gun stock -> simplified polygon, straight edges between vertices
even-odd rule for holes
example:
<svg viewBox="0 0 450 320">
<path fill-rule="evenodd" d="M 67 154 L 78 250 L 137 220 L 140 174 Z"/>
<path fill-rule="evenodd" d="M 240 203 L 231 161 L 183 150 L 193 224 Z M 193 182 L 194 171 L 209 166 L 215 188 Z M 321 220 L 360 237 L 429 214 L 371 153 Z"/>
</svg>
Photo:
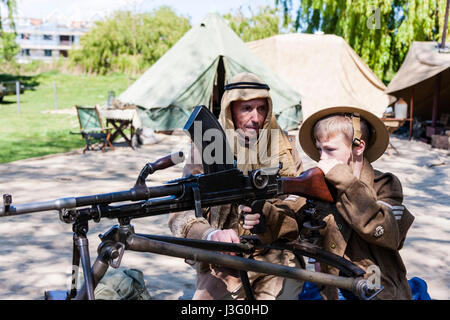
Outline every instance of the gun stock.
<svg viewBox="0 0 450 320">
<path fill-rule="evenodd" d="M 315 167 L 303 172 L 300 176 L 293 178 L 281 178 L 282 184 L 282 193 L 287 194 L 293 194 L 301 196 L 306 198 L 333 203 L 334 201 L 334 197 L 330 191 L 330 189 L 325 180 L 323 172 L 319 168 Z"/>
</svg>

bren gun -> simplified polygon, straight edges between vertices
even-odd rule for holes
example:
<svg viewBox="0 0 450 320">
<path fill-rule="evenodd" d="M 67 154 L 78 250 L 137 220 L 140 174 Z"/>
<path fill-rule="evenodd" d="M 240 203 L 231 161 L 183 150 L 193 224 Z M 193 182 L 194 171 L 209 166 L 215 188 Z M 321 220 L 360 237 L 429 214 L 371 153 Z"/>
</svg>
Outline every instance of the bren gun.
<svg viewBox="0 0 450 320">
<path fill-rule="evenodd" d="M 278 167 L 253 170 L 244 175 L 236 166 L 225 161 L 206 165 L 203 159 L 204 174 L 194 175 L 171 181 L 161 186 L 147 187 L 145 182 L 148 175 L 185 161 L 183 152 L 177 152 L 151 163 L 146 164 L 140 173 L 134 187 L 129 190 L 88 196 L 63 198 L 51 201 L 12 205 L 11 195 L 3 195 L 4 205 L 0 209 L 0 217 L 43 211 L 58 210 L 60 218 L 64 223 L 72 223 L 74 234 L 73 265 L 78 266 L 81 261 L 85 277 L 85 284 L 78 294 L 73 288 L 66 298 L 83 298 L 94 299 L 93 289 L 106 271 L 108 266 L 119 267 L 124 249 L 157 253 L 223 265 L 240 270 L 261 272 L 337 286 L 348 290 L 363 298 L 371 298 L 380 292 L 374 289 L 367 281 L 360 278 L 364 271 L 343 258 L 303 243 L 281 245 L 275 248 L 292 250 L 297 253 L 311 257 L 337 267 L 350 278 L 341 277 L 303 270 L 226 255 L 212 251 L 225 251 L 248 252 L 261 245 L 256 242 L 240 244 L 232 244 L 201 240 L 135 234 L 130 222 L 132 219 L 189 210 L 194 210 L 197 217 L 203 216 L 203 208 L 226 204 L 248 204 L 254 207 L 260 205 L 262 201 L 286 194 L 294 194 L 319 201 L 332 202 L 334 201 L 320 169 L 314 168 L 306 171 L 296 178 L 280 177 Z M 118 219 L 120 226 L 115 226 L 101 237 L 102 242 L 99 247 L 99 256 L 91 269 L 87 240 L 88 224 L 90 220 L 98 222 L 103 218 Z M 202 133 L 212 127 L 223 131 L 212 113 L 206 107 L 200 106 L 195 108 L 184 129 L 194 136 L 193 122 L 199 121 L 203 124 Z M 224 134 L 224 157 L 229 156 L 230 151 Z M 203 141 L 194 141 L 197 147 L 203 151 L 207 144 Z M 133 201 L 126 204 L 112 204 L 125 201 Z"/>
</svg>

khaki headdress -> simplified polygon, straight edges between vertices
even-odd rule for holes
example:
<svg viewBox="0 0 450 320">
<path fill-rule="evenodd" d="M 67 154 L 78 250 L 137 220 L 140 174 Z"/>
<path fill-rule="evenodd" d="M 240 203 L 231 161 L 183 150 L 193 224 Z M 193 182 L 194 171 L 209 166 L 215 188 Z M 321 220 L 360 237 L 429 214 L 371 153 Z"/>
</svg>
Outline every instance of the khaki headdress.
<svg viewBox="0 0 450 320">
<path fill-rule="evenodd" d="M 263 81 L 253 74 L 245 72 L 234 76 L 226 86 L 221 102 L 221 112 L 219 117 L 219 121 L 226 132 L 228 141 L 234 140 L 234 154 L 238 161 L 238 168 L 246 174 L 247 171 L 269 166 L 274 163 L 283 162 L 283 167 L 279 173 L 284 176 L 295 176 L 296 172 L 293 159 L 290 152 L 291 146 L 286 136 L 282 131 L 277 122 L 273 114 L 272 101 L 269 91 L 270 89 Z M 245 146 L 241 137 L 239 137 L 233 122 L 231 111 L 231 102 L 240 100 L 245 101 L 259 98 L 263 98 L 267 99 L 269 109 L 262 129 L 266 133 L 259 136 L 256 144 L 248 147 Z M 252 150 L 260 150 L 260 148 L 265 148 L 267 157 L 257 157 L 256 162 L 254 158 L 249 159 L 249 148 L 256 148 Z M 269 154 L 273 143 L 278 143 L 278 150 L 277 154 Z M 272 137 L 272 130 L 277 130 L 278 141 L 272 141 L 277 138 Z"/>
</svg>

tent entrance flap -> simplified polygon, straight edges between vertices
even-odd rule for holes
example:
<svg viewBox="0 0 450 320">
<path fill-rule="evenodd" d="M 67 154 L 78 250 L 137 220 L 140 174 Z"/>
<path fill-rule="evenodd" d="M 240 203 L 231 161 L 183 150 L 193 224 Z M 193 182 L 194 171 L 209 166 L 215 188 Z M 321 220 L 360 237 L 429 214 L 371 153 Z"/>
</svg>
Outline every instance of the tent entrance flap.
<svg viewBox="0 0 450 320">
<path fill-rule="evenodd" d="M 213 88 L 211 96 L 210 105 L 210 109 L 218 119 L 221 109 L 221 100 L 224 92 L 225 80 L 225 69 L 223 60 L 223 56 L 220 56 L 215 76 Z"/>
</svg>

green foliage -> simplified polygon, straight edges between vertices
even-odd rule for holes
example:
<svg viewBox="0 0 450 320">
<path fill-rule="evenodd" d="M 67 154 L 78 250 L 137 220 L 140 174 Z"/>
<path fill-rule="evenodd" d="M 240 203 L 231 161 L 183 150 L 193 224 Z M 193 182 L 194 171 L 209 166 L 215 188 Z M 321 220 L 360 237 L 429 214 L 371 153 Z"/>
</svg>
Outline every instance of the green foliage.
<svg viewBox="0 0 450 320">
<path fill-rule="evenodd" d="M 256 13 L 252 12 L 250 17 L 245 17 L 240 7 L 236 12 L 232 11 L 222 17 L 229 22 L 229 25 L 242 40 L 246 42 L 266 38 L 278 34 L 293 31 L 293 27 L 289 25 L 288 21 L 283 24 L 283 17 L 280 9 L 267 7 L 259 7 Z"/>
<path fill-rule="evenodd" d="M 20 51 L 19 45 L 15 41 L 17 34 L 14 32 L 2 32 L 2 23 L 0 18 L 0 63 L 11 63 L 16 55 Z M 15 26 L 13 18 L 13 14 L 16 9 L 16 0 L 0 0 L 1 2 L 6 3 L 8 10 L 8 18 L 11 28 L 15 31 Z"/>
<path fill-rule="evenodd" d="M 8 9 L 8 19 L 10 23 L 10 25 L 14 30 L 15 26 L 13 18 L 13 13 L 16 11 L 17 7 L 16 0 L 0 0 L 0 2 L 1 2 L 5 3 Z M 0 35 L 1 37 L 2 29 L 2 22 L 0 18 Z"/>
<path fill-rule="evenodd" d="M 312 33 L 319 30 L 329 34 L 335 34 L 343 37 L 349 44 L 381 79 L 389 81 L 393 73 L 397 71 L 404 59 L 412 41 L 440 41 L 443 29 L 446 0 L 318 0 L 304 0 L 298 3 L 298 8 L 294 9 L 292 0 L 276 0 L 274 4 L 282 6 L 286 17 L 290 17 L 292 12 L 297 11 L 293 24 L 296 30 L 308 33 Z"/>
<path fill-rule="evenodd" d="M 17 54 L 19 53 L 20 49 L 19 45 L 15 42 L 16 37 L 16 33 L 9 33 L 3 32 L 0 38 L 0 62 L 4 62 L 2 60 L 6 61 L 7 62 L 12 62 Z"/>
<path fill-rule="evenodd" d="M 95 27 L 81 38 L 81 49 L 71 51 L 68 58 L 73 65 L 81 65 L 85 71 L 90 73 L 105 74 L 112 72 L 130 72 L 134 74 L 140 73 L 155 62 L 179 39 L 190 29 L 189 19 L 178 16 L 168 7 L 161 7 L 149 13 L 135 14 L 128 11 L 118 11 L 110 18 L 104 21 L 97 22 Z"/>
</svg>

